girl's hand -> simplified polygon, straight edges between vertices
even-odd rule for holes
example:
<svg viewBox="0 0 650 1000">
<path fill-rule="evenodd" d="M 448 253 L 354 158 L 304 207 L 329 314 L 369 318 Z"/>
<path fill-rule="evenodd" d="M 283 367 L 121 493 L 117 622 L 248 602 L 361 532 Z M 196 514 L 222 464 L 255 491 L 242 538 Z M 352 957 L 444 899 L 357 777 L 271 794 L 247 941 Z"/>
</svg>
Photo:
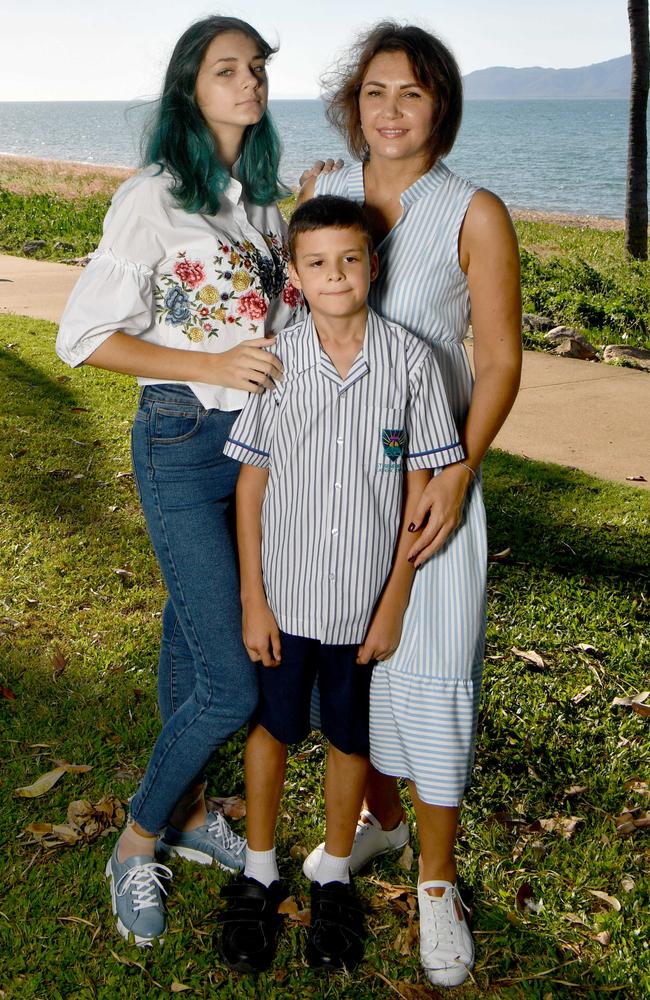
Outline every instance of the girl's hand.
<svg viewBox="0 0 650 1000">
<path fill-rule="evenodd" d="M 281 379 L 283 375 L 283 368 L 279 359 L 265 349 L 274 343 L 275 337 L 263 337 L 245 341 L 227 351 L 217 354 L 204 354 L 206 370 L 209 376 L 205 380 L 217 385 L 258 393 L 274 388 L 273 379 Z"/>
<path fill-rule="evenodd" d="M 318 177 L 320 173 L 327 173 L 341 169 L 344 164 L 343 159 L 336 159 L 329 158 L 326 160 L 317 160 L 311 168 L 304 171 L 299 180 L 299 186 L 302 187 L 308 179 Z"/>
<path fill-rule="evenodd" d="M 261 662 L 266 667 L 278 667 L 281 659 L 281 648 L 279 630 L 274 616 L 265 599 L 251 603 L 243 603 L 242 628 L 243 640 L 247 653 L 253 662 Z"/>
<path fill-rule="evenodd" d="M 382 608 L 381 600 L 371 620 L 365 639 L 359 649 L 356 662 L 360 664 L 367 664 L 371 661 L 381 661 L 389 658 L 397 649 L 401 637 L 404 608 Z"/>
<path fill-rule="evenodd" d="M 473 476 L 470 470 L 459 463 L 447 467 L 438 475 L 432 478 L 422 494 L 413 518 L 414 530 L 420 528 L 428 512 L 428 521 L 422 532 L 407 554 L 416 569 L 422 565 L 436 552 L 442 547 L 461 522 L 465 498 Z"/>
</svg>

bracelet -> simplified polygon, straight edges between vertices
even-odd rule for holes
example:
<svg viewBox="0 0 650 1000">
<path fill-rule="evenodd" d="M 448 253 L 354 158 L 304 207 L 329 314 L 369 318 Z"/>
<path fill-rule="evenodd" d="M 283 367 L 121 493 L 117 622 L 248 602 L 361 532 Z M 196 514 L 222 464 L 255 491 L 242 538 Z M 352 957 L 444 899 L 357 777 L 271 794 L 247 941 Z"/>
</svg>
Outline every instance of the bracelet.
<svg viewBox="0 0 650 1000">
<path fill-rule="evenodd" d="M 472 467 L 465 463 L 461 461 L 460 461 L 456 464 L 458 464 L 469 471 L 472 475 L 474 479 L 477 479 L 477 473 Z"/>
</svg>

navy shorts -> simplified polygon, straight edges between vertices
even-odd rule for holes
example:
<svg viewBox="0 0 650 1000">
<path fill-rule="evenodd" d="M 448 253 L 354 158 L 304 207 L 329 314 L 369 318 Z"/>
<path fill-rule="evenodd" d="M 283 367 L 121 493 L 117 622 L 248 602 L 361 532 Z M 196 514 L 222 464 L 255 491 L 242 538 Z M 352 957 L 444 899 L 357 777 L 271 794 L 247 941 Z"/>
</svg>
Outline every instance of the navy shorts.
<svg viewBox="0 0 650 1000">
<path fill-rule="evenodd" d="M 320 700 L 321 730 L 333 746 L 343 753 L 368 756 L 369 750 L 369 690 L 373 667 L 356 663 L 359 645 L 327 645 L 317 640 L 280 632 L 281 648 L 281 664 L 277 667 L 258 666 L 260 697 L 258 708 L 253 721 L 262 725 L 279 742 L 290 744 L 302 741 L 311 732 L 310 709 L 313 686 L 317 681 Z"/>
</svg>

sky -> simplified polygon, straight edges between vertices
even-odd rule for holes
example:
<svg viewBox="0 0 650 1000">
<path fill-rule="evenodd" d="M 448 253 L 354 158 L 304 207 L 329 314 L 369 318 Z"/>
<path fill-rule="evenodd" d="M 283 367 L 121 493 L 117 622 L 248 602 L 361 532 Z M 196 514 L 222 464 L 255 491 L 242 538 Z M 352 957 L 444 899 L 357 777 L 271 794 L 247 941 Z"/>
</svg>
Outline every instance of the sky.
<svg viewBox="0 0 650 1000">
<path fill-rule="evenodd" d="M 417 23 L 437 33 L 453 50 L 464 74 L 494 65 L 511 66 L 577 67 L 621 56 L 630 51 L 626 0 L 446 0 L 402 0 L 397 9 L 392 2 L 383 7 L 375 0 L 257 0 L 212 7 L 199 0 L 116 0 L 100 3 L 94 0 L 3 0 L 0 42 L 0 101 L 127 100 L 155 98 L 160 88 L 166 65 L 175 41 L 191 22 L 212 12 L 240 17 L 252 23 L 268 41 L 281 46 L 269 68 L 272 99 L 318 97 L 318 77 L 364 29 L 383 17 L 397 17 L 400 21 Z"/>
</svg>

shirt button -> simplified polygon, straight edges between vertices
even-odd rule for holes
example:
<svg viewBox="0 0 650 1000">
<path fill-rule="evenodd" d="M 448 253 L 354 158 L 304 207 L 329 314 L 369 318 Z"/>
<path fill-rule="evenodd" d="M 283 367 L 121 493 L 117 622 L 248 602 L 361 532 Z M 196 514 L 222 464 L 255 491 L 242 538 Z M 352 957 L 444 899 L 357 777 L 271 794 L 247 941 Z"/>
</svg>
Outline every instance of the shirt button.
<svg viewBox="0 0 650 1000">
<path fill-rule="evenodd" d="M 330 581 L 334 581 L 335 579 L 335 575 L 334 573 L 330 573 L 329 575 L 329 579 Z"/>
<path fill-rule="evenodd" d="M 339 445 L 343 444 L 344 439 L 341 437 L 340 437 L 336 439 L 336 443 Z"/>
<path fill-rule="evenodd" d="M 338 482 L 334 484 L 336 489 L 340 491 L 342 487 L 341 483 Z"/>
<path fill-rule="evenodd" d="M 331 534 L 333 535 L 337 535 L 339 530 L 338 528 L 334 528 L 331 530 Z"/>
</svg>

